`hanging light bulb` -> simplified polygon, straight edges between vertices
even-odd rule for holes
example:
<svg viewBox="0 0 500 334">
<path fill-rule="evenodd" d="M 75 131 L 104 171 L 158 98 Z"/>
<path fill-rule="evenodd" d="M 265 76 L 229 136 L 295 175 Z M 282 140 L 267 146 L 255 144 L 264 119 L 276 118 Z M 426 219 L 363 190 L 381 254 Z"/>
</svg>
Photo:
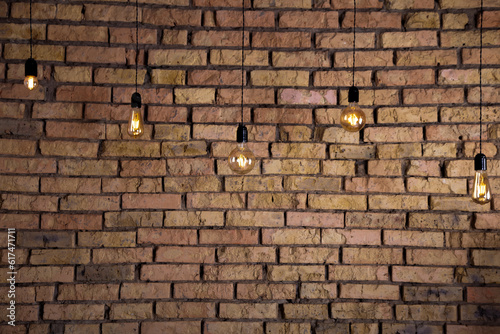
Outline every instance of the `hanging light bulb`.
<svg viewBox="0 0 500 334">
<path fill-rule="evenodd" d="M 489 182 L 487 172 L 487 164 L 486 155 L 480 153 L 475 156 L 474 162 L 475 168 L 475 176 L 472 195 L 472 199 L 475 203 L 482 204 L 488 204 L 491 200 L 491 194 Z"/>
<path fill-rule="evenodd" d="M 140 137 L 144 132 L 144 123 L 141 111 L 141 95 L 136 92 L 132 94 L 131 103 L 131 111 L 129 119 L 127 131 L 130 136 L 134 138 Z"/>
<path fill-rule="evenodd" d="M 472 196 L 472 200 L 476 203 L 483 205 L 489 203 L 491 200 L 491 192 L 487 172 L 487 161 L 486 157 L 482 152 L 482 67 L 483 53 L 482 55 L 483 47 L 483 0 L 481 0 L 480 17 L 480 41 L 479 84 L 479 124 L 480 122 L 479 133 L 480 153 L 476 155 L 474 159 L 475 175 Z"/>
<path fill-rule="evenodd" d="M 247 146 L 248 137 L 248 133 L 247 128 L 243 125 L 239 125 L 237 132 L 237 147 L 233 149 L 229 155 L 228 160 L 229 166 L 232 171 L 238 174 L 247 174 L 252 170 L 255 165 L 255 156 L 251 150 Z"/>
<path fill-rule="evenodd" d="M 358 104 L 359 100 L 359 92 L 356 87 L 352 86 L 349 90 L 348 99 L 349 104 L 347 108 L 344 109 L 341 115 L 340 123 L 344 129 L 350 132 L 354 132 L 359 131 L 365 126 L 366 122 L 366 117 L 364 113 L 360 108 Z"/>
<path fill-rule="evenodd" d="M 25 87 L 31 90 L 35 89 L 38 85 L 37 74 L 37 65 L 36 61 L 32 58 L 30 58 L 26 61 L 25 66 L 25 78 L 24 83 Z"/>
</svg>

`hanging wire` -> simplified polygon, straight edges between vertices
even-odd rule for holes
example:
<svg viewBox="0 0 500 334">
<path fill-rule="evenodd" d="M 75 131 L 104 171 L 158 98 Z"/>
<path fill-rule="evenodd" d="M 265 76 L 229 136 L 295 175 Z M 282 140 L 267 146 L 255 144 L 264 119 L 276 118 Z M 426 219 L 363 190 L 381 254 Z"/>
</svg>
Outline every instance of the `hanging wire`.
<svg viewBox="0 0 500 334">
<path fill-rule="evenodd" d="M 480 121 L 480 153 L 482 153 L 482 69 L 483 47 L 483 0 L 481 0 L 480 19 L 480 50 L 479 71 L 479 101 Z"/>
<path fill-rule="evenodd" d="M 137 94 L 138 86 L 138 66 L 139 54 L 138 56 L 139 50 L 138 34 L 139 24 L 139 18 L 138 0 L 136 0 L 136 45 L 135 64 L 135 91 Z"/>
<path fill-rule="evenodd" d="M 356 85 L 355 84 L 355 59 L 356 39 L 356 0 L 354 0 L 354 8 L 353 27 L 353 45 L 352 56 L 353 60 L 352 71 L 352 86 Z"/>
<path fill-rule="evenodd" d="M 32 0 L 30 0 L 30 7 L 29 5 L 30 12 L 29 17 L 30 35 L 30 58 L 33 58 L 32 47 L 33 42 L 32 29 Z"/>
<path fill-rule="evenodd" d="M 241 123 L 243 126 L 244 120 L 244 79 L 245 75 L 244 70 L 244 52 L 245 48 L 244 45 L 245 23 L 245 0 L 242 0 L 242 36 L 241 41 L 242 45 L 241 52 Z"/>
</svg>

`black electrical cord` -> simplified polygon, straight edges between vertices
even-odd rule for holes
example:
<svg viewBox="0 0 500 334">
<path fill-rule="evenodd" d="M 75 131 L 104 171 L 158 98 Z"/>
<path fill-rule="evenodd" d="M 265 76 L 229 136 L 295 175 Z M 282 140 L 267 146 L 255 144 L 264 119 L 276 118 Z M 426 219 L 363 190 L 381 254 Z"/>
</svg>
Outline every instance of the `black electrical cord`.
<svg viewBox="0 0 500 334">
<path fill-rule="evenodd" d="M 352 56 L 353 60 L 352 69 L 352 86 L 355 86 L 355 59 L 356 39 L 356 0 L 354 0 L 354 5 L 353 24 L 353 45 Z"/>
<path fill-rule="evenodd" d="M 480 52 L 479 59 L 480 57 L 479 64 L 479 101 L 480 121 L 480 153 L 482 153 L 482 68 L 483 46 L 483 0 L 481 0 L 480 19 Z"/>
<path fill-rule="evenodd" d="M 241 45 L 242 43 L 241 52 L 241 123 L 243 126 L 244 120 L 244 79 L 245 75 L 244 70 L 244 54 L 245 46 L 244 48 L 245 22 L 245 0 L 242 0 L 242 30 Z"/>
</svg>

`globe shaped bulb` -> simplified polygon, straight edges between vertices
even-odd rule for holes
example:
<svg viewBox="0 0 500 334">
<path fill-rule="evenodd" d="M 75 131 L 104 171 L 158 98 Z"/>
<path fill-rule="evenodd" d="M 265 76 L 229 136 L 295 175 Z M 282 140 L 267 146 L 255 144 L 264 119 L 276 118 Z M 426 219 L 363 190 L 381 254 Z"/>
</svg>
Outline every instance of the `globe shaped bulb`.
<svg viewBox="0 0 500 334">
<path fill-rule="evenodd" d="M 363 111 L 359 107 L 357 103 L 353 102 L 346 107 L 341 114 L 340 123 L 344 129 L 350 132 L 356 132 L 361 130 L 365 126 L 366 122 L 366 117 Z"/>
<path fill-rule="evenodd" d="M 25 87 L 29 89 L 30 91 L 34 89 L 38 86 L 38 81 L 36 76 L 29 75 L 25 77 L 24 83 Z"/>
<path fill-rule="evenodd" d="M 249 173 L 255 165 L 255 157 L 252 151 L 248 149 L 245 142 L 238 144 L 236 148 L 232 150 L 228 157 L 228 163 L 231 170 L 236 173 L 241 175 Z"/>
</svg>

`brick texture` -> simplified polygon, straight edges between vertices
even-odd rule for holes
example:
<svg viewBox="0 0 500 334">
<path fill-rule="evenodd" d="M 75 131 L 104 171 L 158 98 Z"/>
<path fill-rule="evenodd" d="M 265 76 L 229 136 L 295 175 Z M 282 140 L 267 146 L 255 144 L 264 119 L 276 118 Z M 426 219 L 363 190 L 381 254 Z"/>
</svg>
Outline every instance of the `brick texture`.
<svg viewBox="0 0 500 334">
<path fill-rule="evenodd" d="M 357 0 L 355 78 L 368 125 L 359 133 L 348 133 L 339 126 L 340 113 L 345 108 L 352 79 L 353 0 L 139 0 L 139 54 L 135 52 L 135 0 L 42 0 L 33 2 L 33 56 L 38 61 L 39 87 L 30 93 L 22 86 L 24 60 L 29 56 L 29 1 L 0 0 L 0 308 L 7 306 L 7 228 L 16 228 L 16 328 L 0 323 L 0 332 L 26 334 L 68 333 L 105 334 L 119 333 L 252 334 L 414 334 L 500 334 L 500 19 L 500 1 L 484 0 L 484 14 L 479 11 L 480 0 Z M 249 147 L 257 157 L 256 167 L 246 176 L 232 174 L 226 158 L 235 145 L 236 129 L 242 116 L 249 131 Z M 492 203 L 482 206 L 472 203 L 473 160 L 482 134 L 493 195 Z M 129 139 L 126 128 L 134 86 L 136 58 L 146 131 L 140 139 Z M 483 128 L 479 127 L 479 21 L 483 17 Z M 241 52 L 242 1 L 246 9 L 243 60 Z M 243 111 L 240 106 L 242 80 L 244 87 Z M 243 77 L 239 67 L 245 61 Z"/>
</svg>

